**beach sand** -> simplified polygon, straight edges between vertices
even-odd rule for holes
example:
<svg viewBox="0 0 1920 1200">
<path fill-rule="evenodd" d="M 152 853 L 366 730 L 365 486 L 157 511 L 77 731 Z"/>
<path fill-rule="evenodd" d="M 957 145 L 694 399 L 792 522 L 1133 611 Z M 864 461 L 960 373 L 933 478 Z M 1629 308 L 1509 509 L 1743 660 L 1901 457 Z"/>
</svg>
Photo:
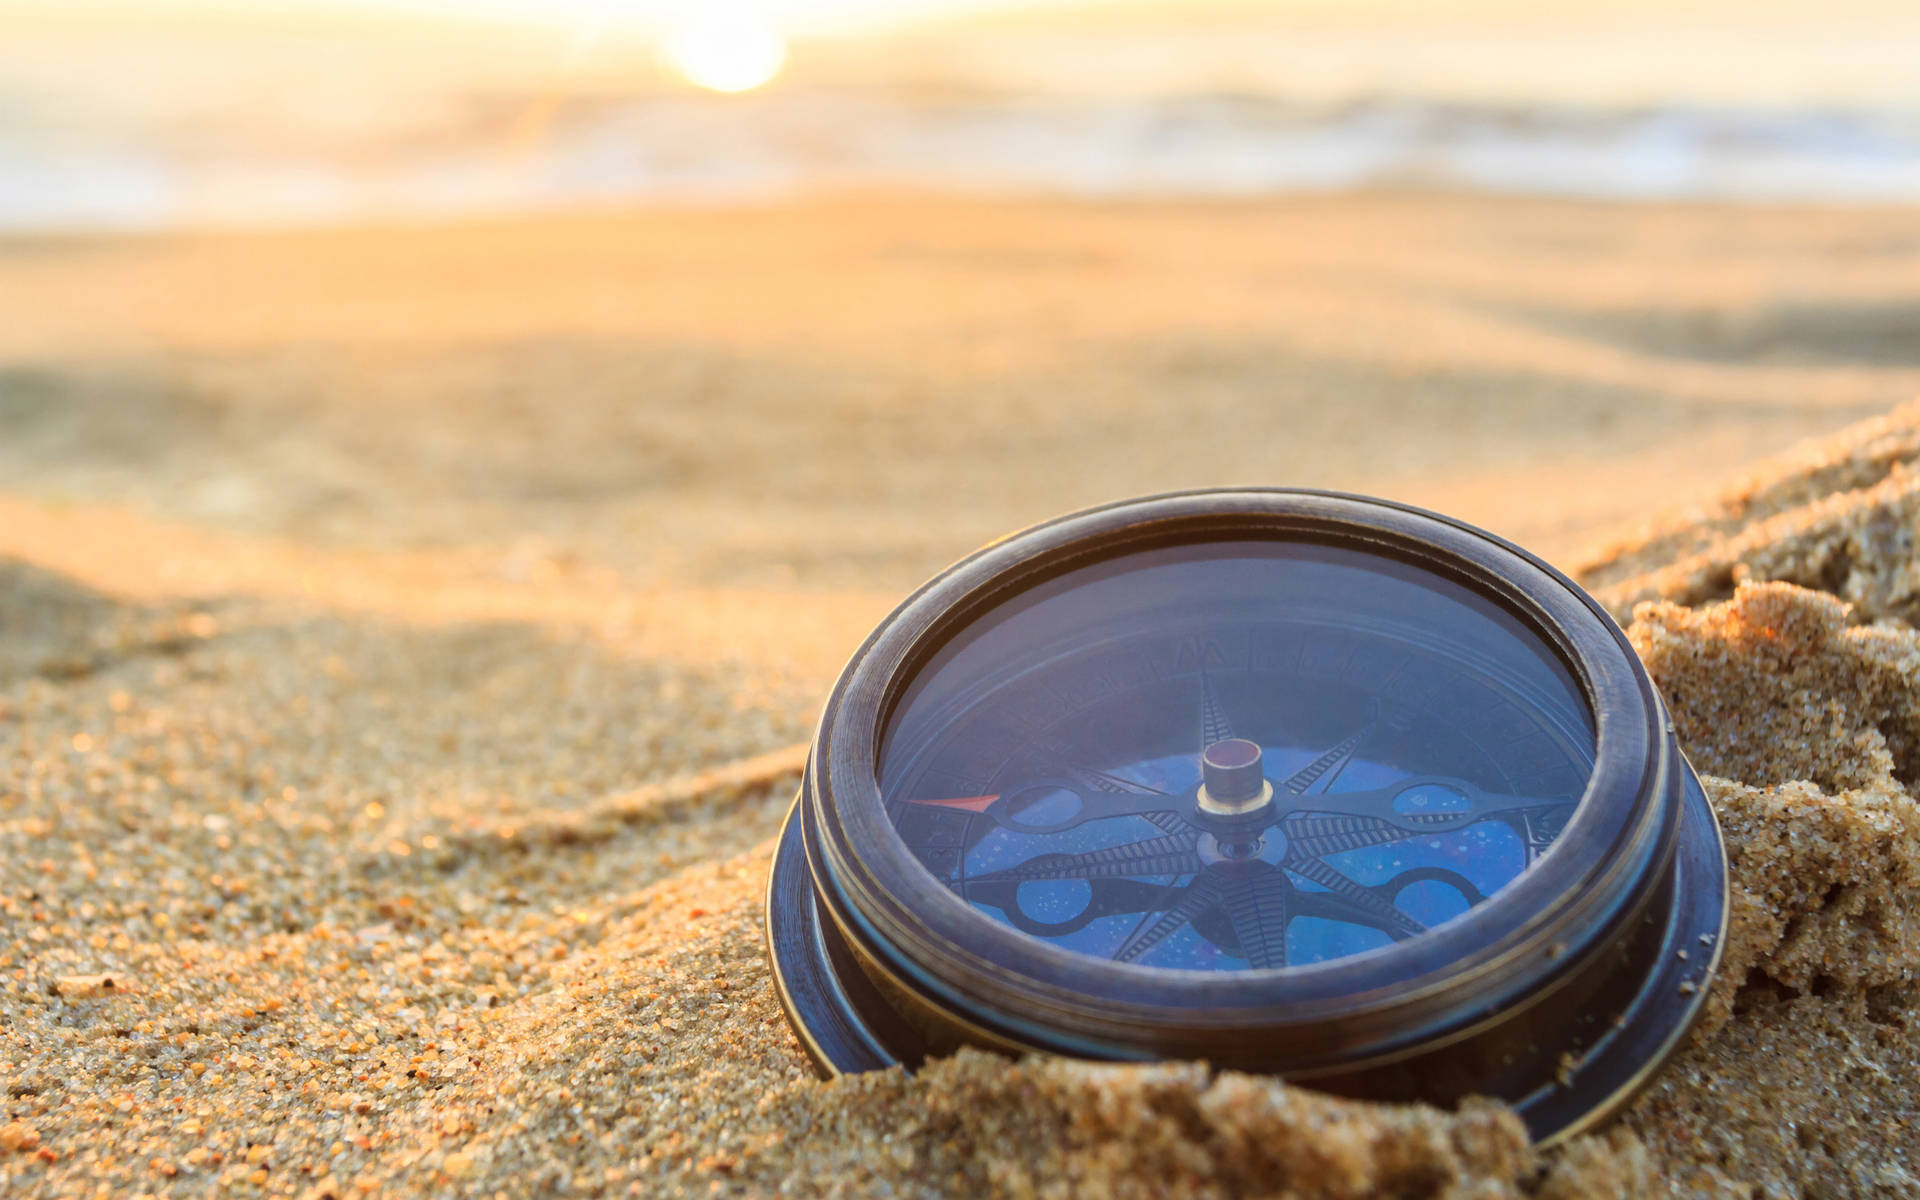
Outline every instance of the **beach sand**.
<svg viewBox="0 0 1920 1200">
<path fill-rule="evenodd" d="M 1207 206 L 867 198 L 720 212 L 611 213 L 434 228 L 0 242 L 0 1195 L 881 1194 L 1910 1195 L 1920 1191 L 1920 1045 L 1915 1045 L 1920 751 L 1919 408 L 1878 415 L 1920 392 L 1920 215 L 1899 212 L 1639 207 L 1385 194 Z M 1621 617 L 1663 689 L 1727 829 L 1736 883 L 1728 961 L 1707 1024 L 1620 1123 L 1542 1158 L 1498 1107 L 1384 1109 L 1186 1064 L 1130 1069 L 964 1055 L 919 1073 L 816 1082 L 772 997 L 759 930 L 767 858 L 820 698 L 846 654 L 901 594 L 981 540 L 1076 506 L 1148 490 L 1233 482 L 1328 485 L 1409 499 L 1483 523 L 1577 571 Z"/>
</svg>

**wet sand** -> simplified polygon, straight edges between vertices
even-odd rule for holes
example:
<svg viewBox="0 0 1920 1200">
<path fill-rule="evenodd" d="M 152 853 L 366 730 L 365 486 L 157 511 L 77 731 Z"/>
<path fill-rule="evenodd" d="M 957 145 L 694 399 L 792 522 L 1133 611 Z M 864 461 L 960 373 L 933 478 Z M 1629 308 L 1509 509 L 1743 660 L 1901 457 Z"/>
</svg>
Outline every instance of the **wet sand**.
<svg viewBox="0 0 1920 1200">
<path fill-rule="evenodd" d="M 1880 1195 L 1920 1189 L 1912 977 L 1916 956 L 1914 537 L 1920 414 L 1876 415 L 1920 391 L 1920 217 L 1905 213 L 1641 208 L 1383 195 L 1208 207 L 859 199 L 724 213 L 609 214 L 450 228 L 0 243 L 0 1081 L 0 1191 L 9 1194 L 978 1194 L 1653 1194 Z M 766 858 L 819 697 L 846 653 L 901 593 L 984 538 L 1077 505 L 1148 490 L 1231 482 L 1318 484 L 1399 496 L 1475 519 L 1576 569 L 1617 610 L 1664 687 L 1733 842 L 1737 921 L 1711 1023 L 1620 1125 L 1538 1160 L 1499 1110 L 1386 1110 L 1188 1066 L 1125 1070 L 966 1056 L 917 1076 L 814 1082 L 770 994 L 757 927 Z M 1849 433 L 1756 468 L 1757 457 L 1861 420 Z"/>
</svg>

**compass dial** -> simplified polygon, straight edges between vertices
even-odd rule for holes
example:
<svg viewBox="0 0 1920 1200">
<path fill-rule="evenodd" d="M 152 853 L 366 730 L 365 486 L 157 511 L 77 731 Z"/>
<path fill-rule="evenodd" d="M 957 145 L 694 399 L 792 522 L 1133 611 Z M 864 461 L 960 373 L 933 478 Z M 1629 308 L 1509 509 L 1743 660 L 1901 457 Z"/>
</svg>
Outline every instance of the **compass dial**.
<svg viewBox="0 0 1920 1200">
<path fill-rule="evenodd" d="M 889 819 L 917 860 L 944 886 L 986 915 L 1059 946 L 1116 962 L 1201 972 L 1309 966 L 1410 941 L 1485 902 L 1546 855 L 1571 816 L 1592 771 L 1596 732 L 1573 674 L 1543 638 L 1502 608 L 1449 578 L 1392 559 L 1331 546 L 1239 541 L 1145 551 L 1066 573 L 968 627 L 918 674 L 903 696 L 881 747 L 880 786 Z"/>
</svg>

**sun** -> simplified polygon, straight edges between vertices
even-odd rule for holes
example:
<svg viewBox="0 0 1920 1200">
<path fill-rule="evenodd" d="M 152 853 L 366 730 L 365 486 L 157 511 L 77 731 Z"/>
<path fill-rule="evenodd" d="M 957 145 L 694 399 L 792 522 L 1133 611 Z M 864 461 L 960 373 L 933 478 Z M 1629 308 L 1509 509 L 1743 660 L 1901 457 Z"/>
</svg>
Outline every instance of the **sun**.
<svg viewBox="0 0 1920 1200">
<path fill-rule="evenodd" d="M 776 77 L 788 58 L 785 41 L 774 27 L 751 13 L 724 10 L 705 12 L 669 34 L 663 49 L 667 63 L 690 83 L 716 92 L 739 93 L 758 87 Z"/>
</svg>

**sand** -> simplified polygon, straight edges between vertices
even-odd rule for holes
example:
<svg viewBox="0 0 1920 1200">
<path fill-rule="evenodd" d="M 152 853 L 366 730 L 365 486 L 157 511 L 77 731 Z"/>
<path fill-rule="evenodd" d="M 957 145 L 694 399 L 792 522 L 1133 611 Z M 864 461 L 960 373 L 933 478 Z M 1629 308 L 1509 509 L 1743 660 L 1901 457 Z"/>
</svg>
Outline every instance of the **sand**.
<svg viewBox="0 0 1920 1200">
<path fill-rule="evenodd" d="M 1902 213 L 1637 208 L 1384 196 L 1200 207 L 867 199 L 724 213 L 618 214 L 432 229 L 0 243 L 0 1173 L 0 1195 L 1255 1194 L 1332 1196 L 1909 1195 L 1920 1191 L 1920 1047 L 1915 1047 L 1920 741 L 1912 543 L 1920 481 L 1920 407 L 1875 416 L 1920 389 L 1920 217 Z M 1484 522 L 1572 566 L 1620 616 L 1664 690 L 1730 837 L 1736 915 L 1709 1022 L 1619 1124 L 1541 1157 L 1498 1106 L 1379 1108 L 1189 1064 L 1130 1069 L 964 1055 L 913 1076 L 814 1081 L 771 995 L 758 928 L 767 857 L 820 696 L 843 657 L 899 594 L 980 539 L 1077 504 L 1153 488 L 1234 481 L 1330 484 L 1403 496 Z M 1753 458 L 1859 422 L 1755 468 Z"/>
</svg>

